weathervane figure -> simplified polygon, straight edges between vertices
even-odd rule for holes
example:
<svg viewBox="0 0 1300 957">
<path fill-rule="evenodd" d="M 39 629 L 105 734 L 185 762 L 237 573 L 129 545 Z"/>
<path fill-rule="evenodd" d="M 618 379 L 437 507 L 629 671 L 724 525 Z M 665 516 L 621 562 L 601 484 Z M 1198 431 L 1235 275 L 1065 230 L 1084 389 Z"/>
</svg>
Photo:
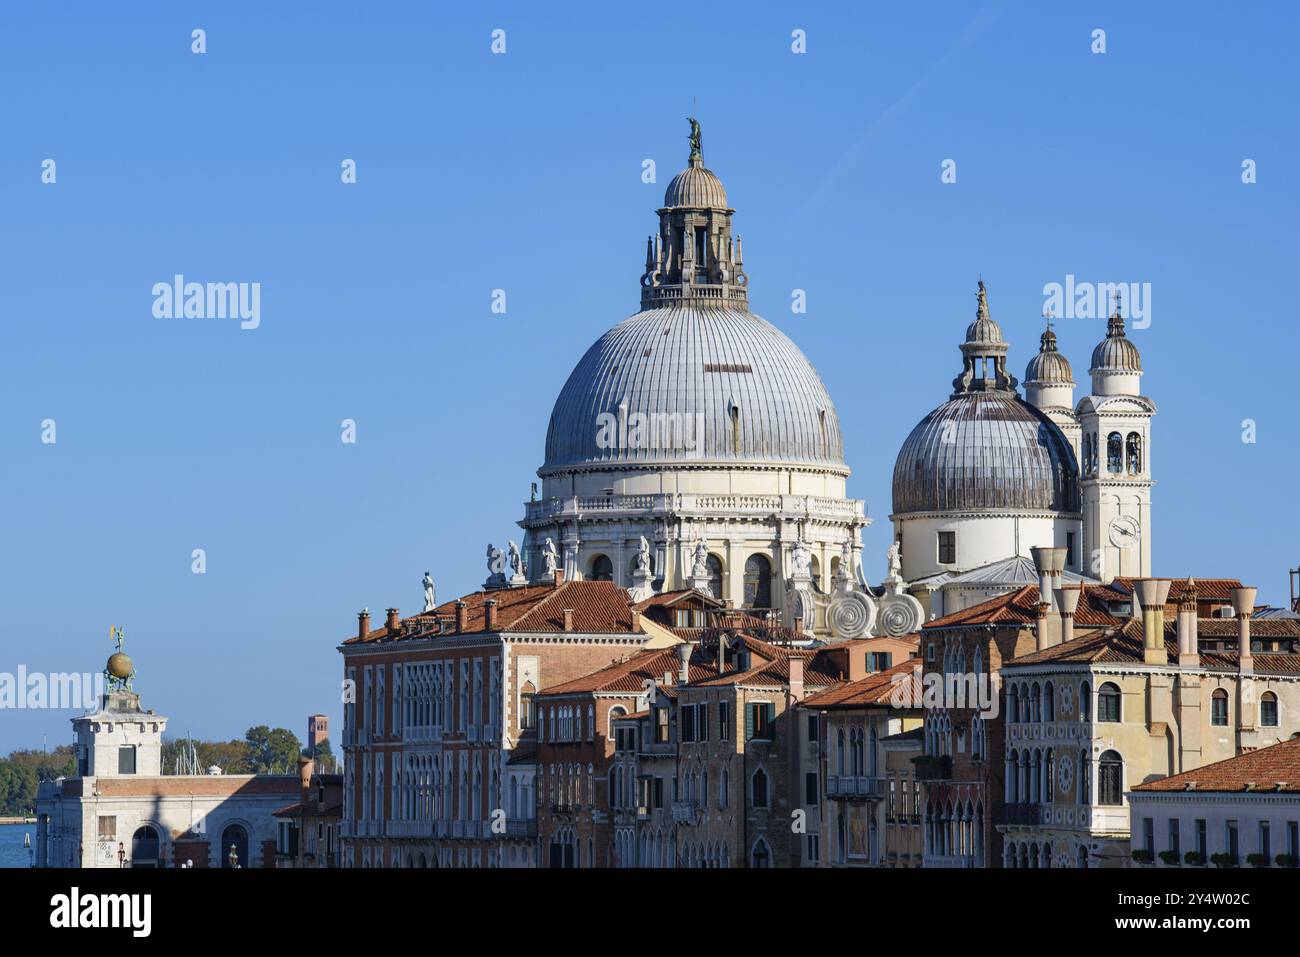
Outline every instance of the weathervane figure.
<svg viewBox="0 0 1300 957">
<path fill-rule="evenodd" d="M 690 147 L 690 160 L 702 160 L 702 145 L 701 128 L 697 119 L 693 115 L 687 119 L 691 126 L 691 131 L 689 139 Z"/>
</svg>

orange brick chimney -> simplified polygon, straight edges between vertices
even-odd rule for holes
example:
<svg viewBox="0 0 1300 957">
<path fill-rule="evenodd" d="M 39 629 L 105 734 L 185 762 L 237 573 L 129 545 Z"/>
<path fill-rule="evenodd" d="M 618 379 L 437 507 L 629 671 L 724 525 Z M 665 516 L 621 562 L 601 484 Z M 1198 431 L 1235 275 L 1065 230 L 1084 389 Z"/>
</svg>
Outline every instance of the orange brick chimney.
<svg viewBox="0 0 1300 957">
<path fill-rule="evenodd" d="M 455 629 L 457 633 L 464 633 L 466 625 L 466 606 L 463 600 L 457 599 L 455 603 Z"/>
<path fill-rule="evenodd" d="M 566 632 L 572 632 L 574 627 L 574 609 L 563 609 L 563 630 Z"/>
<path fill-rule="evenodd" d="M 490 632 L 494 632 L 498 630 L 498 604 L 496 599 L 489 599 L 485 601 L 485 629 Z"/>
<path fill-rule="evenodd" d="M 363 609 L 358 615 L 358 637 L 364 638 L 369 634 L 370 628 L 370 615 L 367 609 Z"/>
<path fill-rule="evenodd" d="M 398 632 L 400 625 L 400 616 L 397 608 L 388 608 L 386 611 L 386 627 L 389 635 L 393 635 Z"/>
</svg>

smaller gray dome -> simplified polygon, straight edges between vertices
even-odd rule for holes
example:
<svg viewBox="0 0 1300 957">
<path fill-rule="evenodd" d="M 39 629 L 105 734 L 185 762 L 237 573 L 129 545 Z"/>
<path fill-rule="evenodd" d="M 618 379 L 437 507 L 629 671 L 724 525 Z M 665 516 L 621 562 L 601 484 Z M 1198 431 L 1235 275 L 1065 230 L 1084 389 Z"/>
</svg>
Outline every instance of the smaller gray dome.
<svg viewBox="0 0 1300 957">
<path fill-rule="evenodd" d="M 999 325 L 986 314 L 982 314 L 967 327 L 965 340 L 967 344 L 992 345 L 1004 344 L 1003 336 Z"/>
<path fill-rule="evenodd" d="M 1126 338 L 1123 318 L 1116 314 L 1109 319 L 1106 338 L 1092 352 L 1090 372 L 1140 373 L 1142 369 L 1140 354 L 1136 346 Z"/>
<path fill-rule="evenodd" d="M 1072 513 L 1081 511 L 1078 469 L 1070 443 L 1058 427 L 1039 410 L 1024 402 L 1012 390 L 962 393 L 931 412 L 914 429 L 900 449 L 893 476 L 893 513 L 966 513 L 1008 509 Z"/>
<path fill-rule="evenodd" d="M 1040 341 L 1040 352 L 1031 359 L 1026 369 L 1025 385 L 1074 385 L 1071 365 L 1066 357 L 1058 351 L 1055 333 L 1049 328 L 1043 334 Z"/>
<path fill-rule="evenodd" d="M 683 207 L 728 209 L 726 192 L 719 178 L 711 171 L 693 161 L 691 165 L 677 174 L 670 182 L 665 193 L 663 207 L 668 208 Z"/>
</svg>

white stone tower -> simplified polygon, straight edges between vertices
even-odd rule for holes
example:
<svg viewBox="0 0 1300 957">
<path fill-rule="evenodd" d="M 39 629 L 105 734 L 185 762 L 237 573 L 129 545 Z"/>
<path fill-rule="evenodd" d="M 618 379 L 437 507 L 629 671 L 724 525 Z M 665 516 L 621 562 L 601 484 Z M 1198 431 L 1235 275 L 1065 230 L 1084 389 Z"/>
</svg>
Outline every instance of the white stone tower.
<svg viewBox="0 0 1300 957">
<path fill-rule="evenodd" d="M 1075 384 L 1070 363 L 1058 349 L 1056 336 L 1049 318 L 1047 327 L 1040 339 L 1040 350 L 1030 361 L 1026 369 L 1024 384 L 1027 401 L 1044 413 L 1057 425 L 1069 440 L 1077 460 L 1081 461 L 1081 427 L 1075 411 L 1074 390 Z"/>
<path fill-rule="evenodd" d="M 1151 490 L 1153 483 L 1150 455 L 1150 425 L 1157 406 L 1140 392 L 1141 362 L 1137 347 L 1126 337 L 1124 321 L 1117 308 L 1108 323 L 1106 338 L 1093 350 L 1091 366 L 1092 393 L 1079 401 L 1076 411 L 1082 430 L 1081 464 L 1084 519 L 1084 549 L 1089 573 L 1107 582 L 1118 576 L 1150 577 L 1151 573 Z"/>
</svg>

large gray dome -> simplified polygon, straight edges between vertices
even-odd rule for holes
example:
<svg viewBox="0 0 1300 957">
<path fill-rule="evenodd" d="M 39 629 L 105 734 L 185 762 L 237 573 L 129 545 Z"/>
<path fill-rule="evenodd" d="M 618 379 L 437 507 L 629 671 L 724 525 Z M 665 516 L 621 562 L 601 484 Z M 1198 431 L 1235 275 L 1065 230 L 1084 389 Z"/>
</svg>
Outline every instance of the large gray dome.
<svg viewBox="0 0 1300 957">
<path fill-rule="evenodd" d="M 996 390 L 959 394 L 929 413 L 913 430 L 899 452 L 893 476 L 893 513 L 947 513 L 1006 509 L 1076 513 L 1080 511 L 1078 467 L 1069 441 L 1051 420 L 1012 391 Z"/>
<path fill-rule="evenodd" d="M 641 311 L 602 335 L 577 364 L 556 401 L 549 424 L 542 474 L 566 467 L 711 463 L 783 463 L 829 468 L 846 474 L 840 429 L 832 401 L 814 368 L 786 335 L 754 313 L 728 308 L 672 306 Z M 693 429 L 697 414 L 702 415 L 703 441 L 649 448 L 611 447 L 601 437 L 600 417 L 604 412 L 618 418 L 621 405 L 630 415 L 676 414 Z"/>
</svg>

